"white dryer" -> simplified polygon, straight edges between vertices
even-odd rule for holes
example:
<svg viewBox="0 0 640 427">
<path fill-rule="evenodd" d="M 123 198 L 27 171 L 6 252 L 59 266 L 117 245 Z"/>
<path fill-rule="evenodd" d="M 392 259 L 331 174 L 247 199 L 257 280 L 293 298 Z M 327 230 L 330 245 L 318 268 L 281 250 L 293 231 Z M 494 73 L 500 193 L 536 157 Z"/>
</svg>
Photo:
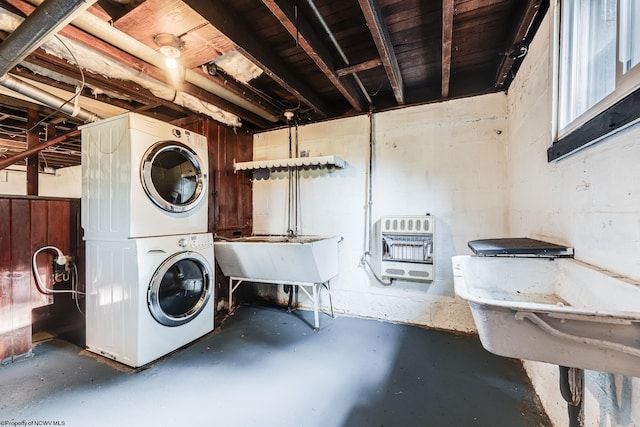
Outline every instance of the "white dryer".
<svg viewBox="0 0 640 427">
<path fill-rule="evenodd" d="M 86 241 L 86 347 L 90 351 L 133 367 L 142 366 L 171 352 L 214 330 L 214 261 L 213 236 L 209 233 L 130 239 L 119 241 Z"/>
<path fill-rule="evenodd" d="M 206 232 L 208 217 L 208 151 L 206 137 L 152 118 L 133 113 L 126 114 L 81 126 L 82 152 L 82 222 L 85 240 L 111 240 L 177 234 Z"/>
</svg>

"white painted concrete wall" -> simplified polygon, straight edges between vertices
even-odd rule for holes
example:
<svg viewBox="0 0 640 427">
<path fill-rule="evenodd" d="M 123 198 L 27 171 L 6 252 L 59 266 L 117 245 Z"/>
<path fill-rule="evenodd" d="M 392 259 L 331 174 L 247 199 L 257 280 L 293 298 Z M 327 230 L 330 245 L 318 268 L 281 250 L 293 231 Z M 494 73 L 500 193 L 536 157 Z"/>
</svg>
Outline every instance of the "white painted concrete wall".
<svg viewBox="0 0 640 427">
<path fill-rule="evenodd" d="M 508 174 L 510 178 L 509 199 L 510 227 L 513 235 L 540 237 L 574 246 L 576 258 L 634 279 L 640 279 L 640 143 L 640 127 L 636 126 L 593 147 L 586 149 L 558 162 L 547 163 L 546 150 L 550 144 L 552 132 L 552 18 L 551 10 L 541 27 L 517 76 L 509 91 L 509 117 L 510 139 L 508 147 Z M 586 389 L 585 426 L 640 426 L 640 379 L 586 371 Z M 567 425 L 566 407 L 558 388 L 558 368 L 549 364 L 526 362 L 525 366 L 548 412 L 557 427 Z"/>
<path fill-rule="evenodd" d="M 373 114 L 375 157 L 373 177 L 373 221 L 385 215 L 421 215 L 430 212 L 435 218 L 435 280 L 431 284 L 398 281 L 389 286 L 381 285 L 359 262 L 365 250 L 366 204 L 370 121 L 367 115 L 300 127 L 299 132 L 299 151 L 309 151 L 311 155 L 335 155 L 348 162 L 346 169 L 327 172 L 303 173 L 300 182 L 302 217 L 302 234 L 338 234 L 344 237 L 340 250 L 340 275 L 331 283 L 335 310 L 340 313 L 440 328 L 467 331 L 475 329 L 466 303 L 454 297 L 450 258 L 453 254 L 468 253 L 467 242 L 474 238 L 507 236 L 505 146 L 507 139 L 507 103 L 504 93 Z M 283 234 L 287 229 L 287 179 L 284 173 L 254 182 L 254 232 Z M 288 133 L 287 129 L 257 134 L 254 139 L 254 160 L 288 157 Z"/>
<path fill-rule="evenodd" d="M 39 196 L 58 197 L 81 198 L 81 169 L 80 165 L 56 170 L 55 174 L 39 174 Z M 9 195 L 26 195 L 26 171 L 18 166 L 12 166 L 10 170 L 4 170 L 0 171 L 0 194 Z"/>
</svg>

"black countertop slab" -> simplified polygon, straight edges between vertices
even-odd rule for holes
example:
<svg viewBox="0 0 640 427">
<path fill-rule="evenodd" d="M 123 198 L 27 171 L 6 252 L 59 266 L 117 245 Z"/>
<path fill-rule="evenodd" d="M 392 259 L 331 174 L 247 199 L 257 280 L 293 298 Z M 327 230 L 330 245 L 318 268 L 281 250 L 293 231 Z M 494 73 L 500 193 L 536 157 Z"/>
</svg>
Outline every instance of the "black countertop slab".
<svg viewBox="0 0 640 427">
<path fill-rule="evenodd" d="M 469 247 L 476 255 L 487 256 L 521 256 L 544 257 L 573 257 L 573 248 L 568 247 L 530 238 L 498 238 L 496 239 L 486 239 L 474 240 L 467 243 Z"/>
</svg>

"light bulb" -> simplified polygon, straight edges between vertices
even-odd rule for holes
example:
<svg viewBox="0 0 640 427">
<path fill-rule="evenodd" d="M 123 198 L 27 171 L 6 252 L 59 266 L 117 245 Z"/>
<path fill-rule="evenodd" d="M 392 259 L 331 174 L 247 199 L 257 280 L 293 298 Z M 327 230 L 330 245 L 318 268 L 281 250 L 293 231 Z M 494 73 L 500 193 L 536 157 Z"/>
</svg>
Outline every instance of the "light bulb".
<svg viewBox="0 0 640 427">
<path fill-rule="evenodd" d="M 166 57 L 165 60 L 165 64 L 168 69 L 176 69 L 177 67 L 177 62 L 174 58 L 168 57 Z"/>
</svg>

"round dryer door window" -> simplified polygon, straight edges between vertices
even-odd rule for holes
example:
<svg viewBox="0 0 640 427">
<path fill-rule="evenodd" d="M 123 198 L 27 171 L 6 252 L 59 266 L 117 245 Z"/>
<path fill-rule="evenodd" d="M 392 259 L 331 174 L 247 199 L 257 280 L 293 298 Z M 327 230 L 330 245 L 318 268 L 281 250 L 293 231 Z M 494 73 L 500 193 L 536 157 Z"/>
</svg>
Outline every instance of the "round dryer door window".
<svg viewBox="0 0 640 427">
<path fill-rule="evenodd" d="M 156 271 L 149 286 L 147 297 L 148 306 L 153 317 L 160 323 L 167 326 L 177 326 L 185 324 L 195 318 L 204 308 L 211 294 L 211 274 L 209 265 L 204 257 L 194 252 L 182 252 L 172 256 L 164 261 Z"/>
<path fill-rule="evenodd" d="M 206 193 L 206 172 L 201 169 L 202 162 L 198 155 L 189 147 L 179 142 L 166 141 L 155 144 L 143 156 L 141 171 L 141 178 L 144 190 L 153 203 L 167 212 L 179 213 L 186 212 L 196 207 L 202 200 Z"/>
</svg>

